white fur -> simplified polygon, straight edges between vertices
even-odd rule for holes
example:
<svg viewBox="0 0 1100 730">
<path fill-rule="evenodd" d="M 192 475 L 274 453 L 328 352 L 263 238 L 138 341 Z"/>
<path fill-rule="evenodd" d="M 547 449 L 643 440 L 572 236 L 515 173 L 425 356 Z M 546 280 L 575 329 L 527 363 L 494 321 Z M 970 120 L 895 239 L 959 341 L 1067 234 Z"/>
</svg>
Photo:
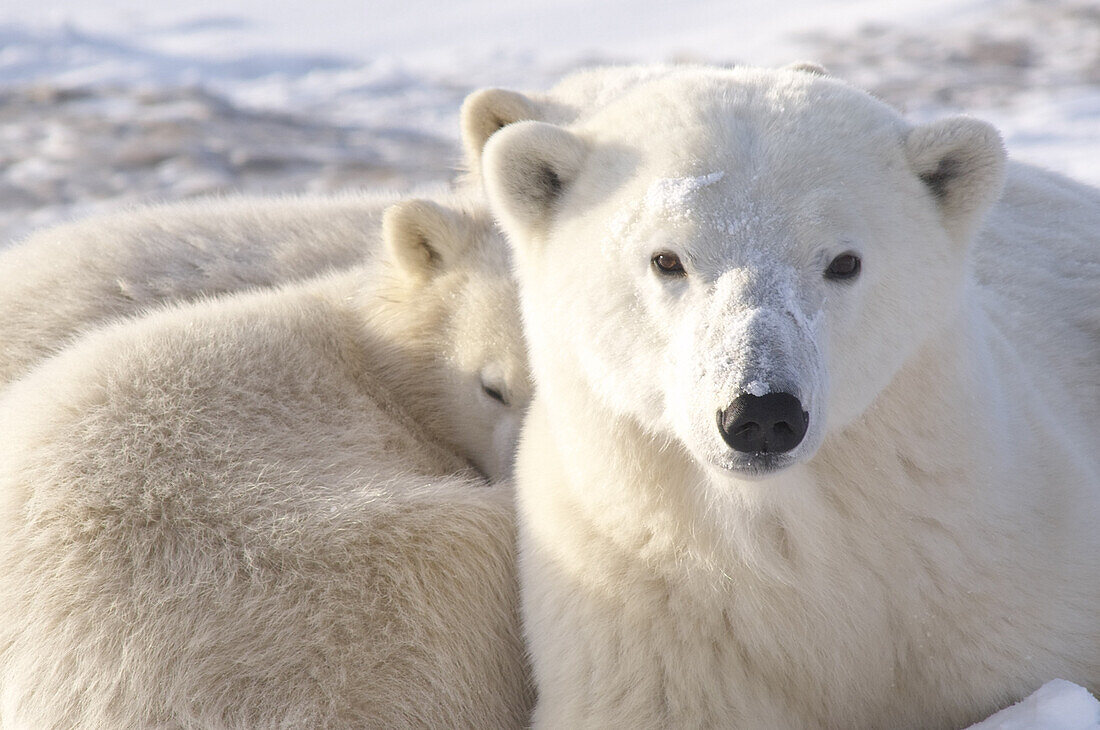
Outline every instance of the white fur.
<svg viewBox="0 0 1100 730">
<path fill-rule="evenodd" d="M 491 205 L 515 245 L 524 317 L 537 393 L 524 426 L 517 466 L 523 608 L 538 692 L 536 727 L 958 727 L 981 718 L 1057 676 L 1100 690 L 1100 377 L 1100 193 L 1033 168 L 1011 165 L 1003 195 L 1004 158 L 996 132 L 981 122 L 959 118 L 914 128 L 870 96 L 812 72 L 684 68 L 637 85 L 567 129 L 533 121 L 511 125 L 488 139 L 483 164 Z M 743 392 L 793 388 L 809 412 L 809 432 L 795 450 L 770 460 L 732 452 L 718 435 L 714 412 Z M 862 256 L 863 273 L 853 281 L 828 281 L 822 275 L 831 260 L 849 250 Z M 679 254 L 688 276 L 662 278 L 650 263 L 660 250 Z M 692 181 L 673 185 L 675 216 L 646 195 L 659 180 Z"/>
<path fill-rule="evenodd" d="M 570 124 L 606 106 L 638 85 L 675 72 L 682 66 L 671 64 L 598 66 L 571 72 L 548 90 L 524 93 L 500 88 L 484 88 L 471 93 L 462 104 L 460 125 L 468 178 L 477 185 L 481 185 L 480 168 L 483 149 L 489 138 L 505 126 L 524 120 L 535 120 L 560 124 Z M 791 70 L 817 75 L 827 75 L 827 70 L 815 63 L 801 62 L 785 67 Z"/>
<path fill-rule="evenodd" d="M 506 482 L 487 483 L 476 471 L 504 471 L 508 464 L 494 450 L 508 445 L 499 425 L 521 411 L 530 394 L 507 252 L 485 212 L 419 201 L 401 204 L 386 214 L 387 255 L 363 266 L 295 285 L 173 307 L 94 331 L 0 394 L 0 725 L 6 728 L 314 728 L 513 727 L 524 721 L 530 700 L 515 605 L 511 489 Z M 481 392 L 486 380 L 511 402 L 506 407 Z"/>
<path fill-rule="evenodd" d="M 604 66 L 581 70 L 568 75 L 548 90 L 524 93 L 498 88 L 481 89 L 470 94 L 462 104 L 460 125 L 466 165 L 471 183 L 479 186 L 482 151 L 489 138 L 505 126 L 524 120 L 536 120 L 561 124 L 572 123 L 586 114 L 605 106 L 639 83 L 653 79 L 674 70 L 675 66 L 655 65 L 651 66 Z"/>
<path fill-rule="evenodd" d="M 118 318 L 139 314 L 164 303 L 184 301 L 308 278 L 328 271 L 347 268 L 373 255 L 378 243 L 383 210 L 398 199 L 393 195 L 359 194 L 330 197 L 225 198 L 151 206 L 44 229 L 0 254 L 0 386 L 27 372 L 37 361 L 57 351 L 82 332 Z"/>
</svg>

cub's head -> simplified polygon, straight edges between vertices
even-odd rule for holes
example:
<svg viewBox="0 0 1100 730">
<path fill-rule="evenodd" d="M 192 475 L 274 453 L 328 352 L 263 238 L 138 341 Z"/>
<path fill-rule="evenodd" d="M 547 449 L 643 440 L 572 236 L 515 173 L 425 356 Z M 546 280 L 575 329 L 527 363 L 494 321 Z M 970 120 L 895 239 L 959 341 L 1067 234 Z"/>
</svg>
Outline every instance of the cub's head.
<svg viewBox="0 0 1100 730">
<path fill-rule="evenodd" d="M 393 359 L 396 378 L 405 381 L 401 393 L 418 394 L 405 404 L 431 434 L 470 460 L 482 473 L 494 478 L 507 476 L 511 469 L 514 443 L 521 416 L 530 398 L 531 387 L 509 250 L 488 213 L 478 204 L 458 198 L 449 201 L 407 200 L 388 208 L 382 221 L 386 256 L 383 285 L 375 288 L 377 306 L 372 308 L 376 325 L 390 334 L 387 341 L 405 350 Z"/>
<path fill-rule="evenodd" d="M 887 106 L 837 81 L 798 69 L 776 71 L 687 68 L 641 83 L 569 127 L 529 121 L 510 125 L 490 137 L 482 166 L 491 205 L 515 247 L 532 364 L 542 394 L 581 386 L 615 415 L 633 419 L 650 433 L 680 442 L 698 463 L 712 473 L 757 479 L 812 458 L 827 433 L 858 419 L 923 342 L 954 320 L 966 276 L 967 246 L 985 210 L 999 194 L 1005 160 L 999 136 L 989 125 L 963 117 L 912 128 Z"/>
</svg>

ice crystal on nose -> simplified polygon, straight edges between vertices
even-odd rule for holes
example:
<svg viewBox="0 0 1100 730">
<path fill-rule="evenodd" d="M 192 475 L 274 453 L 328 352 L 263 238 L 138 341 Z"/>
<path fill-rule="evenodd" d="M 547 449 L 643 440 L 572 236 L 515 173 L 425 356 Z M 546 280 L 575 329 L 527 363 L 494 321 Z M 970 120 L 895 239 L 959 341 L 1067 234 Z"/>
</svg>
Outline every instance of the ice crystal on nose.
<svg viewBox="0 0 1100 730">
<path fill-rule="evenodd" d="M 744 386 L 744 390 L 747 394 L 758 397 L 764 396 L 770 392 L 770 386 L 765 382 L 758 380 L 753 380 Z"/>
</svg>

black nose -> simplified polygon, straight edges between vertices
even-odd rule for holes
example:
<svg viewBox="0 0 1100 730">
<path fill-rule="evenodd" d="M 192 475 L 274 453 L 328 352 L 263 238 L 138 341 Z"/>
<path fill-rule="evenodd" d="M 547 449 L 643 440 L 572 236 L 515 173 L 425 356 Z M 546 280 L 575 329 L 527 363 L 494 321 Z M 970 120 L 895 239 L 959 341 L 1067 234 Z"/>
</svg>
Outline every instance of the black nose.
<svg viewBox="0 0 1100 730">
<path fill-rule="evenodd" d="M 784 453 L 793 449 L 802 441 L 808 426 L 808 416 L 798 398 L 784 391 L 757 396 L 744 394 L 735 399 L 726 410 L 718 410 L 717 419 L 718 427 L 725 442 L 736 451 L 747 453 Z"/>
</svg>

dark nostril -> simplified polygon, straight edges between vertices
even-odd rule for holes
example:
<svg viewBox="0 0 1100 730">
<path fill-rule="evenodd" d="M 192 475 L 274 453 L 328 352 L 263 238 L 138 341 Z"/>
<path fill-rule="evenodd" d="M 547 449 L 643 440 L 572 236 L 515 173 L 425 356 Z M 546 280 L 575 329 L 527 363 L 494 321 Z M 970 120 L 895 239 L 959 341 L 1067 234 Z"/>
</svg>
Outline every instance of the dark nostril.
<svg viewBox="0 0 1100 730">
<path fill-rule="evenodd" d="M 808 415 L 803 409 L 800 400 L 791 393 L 778 392 L 758 396 L 743 394 L 733 401 L 728 408 L 717 413 L 717 424 L 723 439 L 734 450 L 744 453 L 785 453 L 795 448 L 802 440 L 808 427 Z"/>
<path fill-rule="evenodd" d="M 762 429 L 759 424 L 750 421 L 741 425 L 736 428 L 736 434 L 739 438 L 750 439 L 759 438 Z"/>
</svg>

